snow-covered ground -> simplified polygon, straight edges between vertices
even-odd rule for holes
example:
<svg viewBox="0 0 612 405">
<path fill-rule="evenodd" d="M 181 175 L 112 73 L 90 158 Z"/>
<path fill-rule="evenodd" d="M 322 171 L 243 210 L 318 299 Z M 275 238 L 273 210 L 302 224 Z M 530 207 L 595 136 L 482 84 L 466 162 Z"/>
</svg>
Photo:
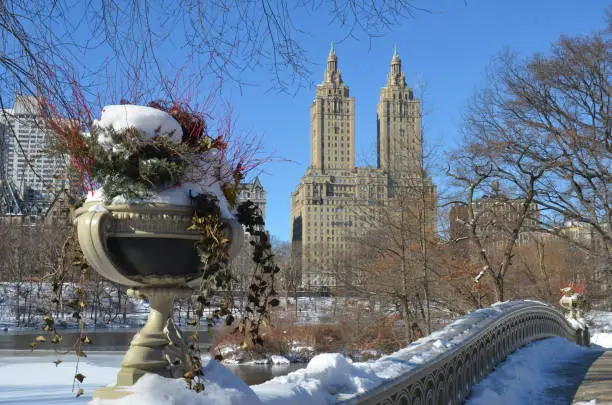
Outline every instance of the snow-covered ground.
<svg viewBox="0 0 612 405">
<path fill-rule="evenodd" d="M 315 324 L 335 322 L 338 316 L 346 313 L 346 308 L 358 308 L 365 312 L 376 311 L 380 312 L 384 310 L 367 300 L 363 299 L 340 297 L 324 297 L 313 296 L 311 297 L 303 296 L 297 298 L 297 309 L 296 306 L 296 298 L 292 297 L 279 297 L 281 303 L 281 307 L 287 308 L 287 315 L 295 316 L 296 324 Z"/>
<path fill-rule="evenodd" d="M 596 311 L 591 311 L 585 315 L 590 328 L 591 340 L 591 344 L 600 346 L 604 348 L 612 348 L 612 312 Z"/>
<path fill-rule="evenodd" d="M 200 394 L 185 390 L 183 381 L 151 376 L 143 378 L 132 388 L 133 394 L 120 401 L 92 401 L 97 405 L 157 405 L 202 405 L 211 403 L 232 405 L 283 404 L 327 404 L 337 398 L 348 398 L 377 386 L 385 381 L 408 371 L 460 343 L 481 325 L 502 315 L 510 304 L 502 304 L 475 312 L 453 323 L 446 329 L 423 339 L 393 354 L 375 361 L 356 363 L 339 354 L 322 354 L 314 357 L 306 368 L 255 386 L 248 386 L 216 361 L 206 360 L 206 390 Z M 513 354 L 474 389 L 469 404 L 544 404 L 567 403 L 561 392 L 572 376 L 563 374 L 564 366 L 576 364 L 602 348 L 581 348 L 559 337 L 533 343 Z M 20 356 L 0 356 L 0 404 L 37 404 L 45 402 L 56 404 L 81 403 L 89 401 L 94 388 L 114 382 L 121 355 L 91 355 L 81 361 L 80 371 L 86 375 L 84 396 L 75 400 L 71 388 L 75 362 L 68 359 L 56 368 L 51 358 L 42 363 L 39 358 Z M 609 341 L 612 334 L 604 329 L 612 318 L 612 313 L 600 313 L 588 318 L 592 325 L 591 331 L 598 344 Z"/>
<path fill-rule="evenodd" d="M 43 319 L 49 311 L 55 312 L 55 306 L 50 302 L 53 297 L 51 285 L 47 283 L 37 282 L 25 282 L 20 284 L 13 282 L 0 282 L 0 332 L 7 331 L 40 330 L 40 326 L 45 324 Z M 99 305 L 94 307 L 92 299 L 89 305 L 85 307 L 83 319 L 87 328 L 139 328 L 143 326 L 147 319 L 149 308 L 148 302 L 131 297 L 119 297 L 116 286 L 108 282 L 101 282 L 98 286 Z M 65 282 L 63 288 L 64 312 L 55 318 L 56 326 L 60 329 L 75 329 L 79 327 L 79 322 L 72 316 L 74 309 L 67 304 L 75 298 L 75 289 L 84 288 L 87 295 L 91 297 L 95 296 L 93 289 L 96 285 L 90 284 L 71 283 Z M 174 312 L 175 323 L 183 327 L 187 319 L 187 304 L 179 305 L 175 303 Z M 213 305 L 204 309 L 202 325 L 205 329 L 207 324 L 206 317 L 219 307 Z M 17 305 L 19 301 L 21 323 L 16 321 Z M 119 303 L 125 308 L 126 320 L 123 319 L 123 311 L 118 309 Z M 96 319 L 92 312 L 95 308 L 99 312 Z M 194 314 L 192 309 L 189 314 Z"/>
<path fill-rule="evenodd" d="M 5 331 L 35 329 L 39 330 L 45 316 L 51 310 L 55 313 L 55 305 L 51 304 L 53 295 L 50 283 L 34 282 L 25 282 L 20 284 L 13 282 L 0 282 L 0 331 Z M 123 299 L 123 304 L 126 308 L 126 319 L 124 323 L 122 312 L 117 313 L 115 308 L 118 304 L 117 287 L 107 282 L 101 282 L 98 287 L 99 303 L 99 315 L 95 326 L 108 328 L 119 327 L 141 327 L 146 320 L 149 307 L 148 303 L 138 299 L 129 298 L 127 303 Z M 60 328 L 78 328 L 78 321 L 72 317 L 75 309 L 68 305 L 70 301 L 75 299 L 75 289 L 80 288 L 80 284 L 65 282 L 63 286 L 62 298 L 64 302 L 63 313 L 55 317 L 56 325 Z M 87 326 L 94 327 L 94 319 L 91 313 L 93 305 L 85 309 L 83 320 Z M 18 301 L 20 308 L 21 322 L 17 322 L 16 315 Z M 86 293 L 94 295 L 89 284 L 85 288 Z"/>
<path fill-rule="evenodd" d="M 365 299 L 352 298 L 339 296 L 335 297 L 314 296 L 310 297 L 306 296 L 301 297 L 297 297 L 297 309 L 296 306 L 296 298 L 289 296 L 286 300 L 285 297 L 279 297 L 281 303 L 280 307 L 287 309 L 285 314 L 294 317 L 297 324 L 315 324 L 335 322 L 341 319 L 345 319 L 347 312 L 354 312 L 359 314 L 364 317 L 371 313 L 376 314 L 384 313 L 388 315 L 397 314 L 397 309 L 392 305 L 379 303 Z M 459 316 L 456 312 L 451 312 L 448 308 L 444 308 L 432 303 L 430 307 L 432 319 L 439 327 L 443 327 Z"/>
</svg>

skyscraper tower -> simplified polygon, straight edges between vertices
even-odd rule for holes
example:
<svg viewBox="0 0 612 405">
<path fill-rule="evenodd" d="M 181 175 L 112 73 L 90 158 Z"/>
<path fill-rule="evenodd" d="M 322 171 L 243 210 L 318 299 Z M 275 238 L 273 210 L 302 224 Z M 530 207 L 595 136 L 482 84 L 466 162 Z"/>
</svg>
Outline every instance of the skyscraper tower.
<svg viewBox="0 0 612 405">
<path fill-rule="evenodd" d="M 316 87 L 316 97 L 311 106 L 311 168 L 324 172 L 337 169 L 343 170 L 352 169 L 355 164 L 355 134 L 354 130 L 355 116 L 355 99 L 349 96 L 349 89 L 343 82 L 338 65 L 338 60 L 332 44 L 328 57 L 323 82 Z"/>
<path fill-rule="evenodd" d="M 349 288 L 360 283 L 362 278 L 358 262 L 360 253 L 359 240 L 373 230 L 380 230 L 382 216 L 396 215 L 394 202 L 400 199 L 414 210 L 421 208 L 417 216 L 429 222 L 427 229 L 435 232 L 435 188 L 422 170 L 421 157 L 421 125 L 420 102 L 414 99 L 412 90 L 406 84 L 399 55 L 394 51 L 385 87 L 381 91 L 378 107 L 378 167 L 357 167 L 355 163 L 355 99 L 349 96 L 349 89 L 343 82 L 338 66 L 338 59 L 332 46 L 329 53 L 322 83 L 316 86 L 316 96 L 311 106 L 311 163 L 291 196 L 292 265 L 301 278 L 302 288 L 329 292 L 331 288 Z M 421 220 L 407 226 L 423 227 Z"/>
<path fill-rule="evenodd" d="M 421 109 L 420 100 L 414 99 L 413 90 L 407 86 L 399 55 L 395 49 L 392 58 L 386 84 L 380 91 L 380 99 L 377 109 L 377 133 L 378 155 L 378 167 L 388 172 L 391 179 L 397 181 L 407 177 L 417 177 L 421 175 L 422 162 L 421 139 Z"/>
<path fill-rule="evenodd" d="M 13 192 L 19 196 L 21 209 L 24 214 L 35 215 L 43 213 L 59 191 L 66 189 L 67 185 L 66 173 L 67 169 L 66 157 L 49 154 L 48 149 L 52 141 L 52 134 L 45 124 L 39 110 L 37 97 L 16 95 L 13 108 L 0 111 L 0 134 L 3 138 L 2 147 L 3 151 L 2 165 L 3 177 Z"/>
</svg>

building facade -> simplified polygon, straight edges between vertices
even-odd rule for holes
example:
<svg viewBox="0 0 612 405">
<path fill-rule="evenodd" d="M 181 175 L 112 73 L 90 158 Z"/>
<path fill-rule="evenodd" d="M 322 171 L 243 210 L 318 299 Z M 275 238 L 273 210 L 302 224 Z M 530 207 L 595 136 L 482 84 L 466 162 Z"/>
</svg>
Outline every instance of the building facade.
<svg viewBox="0 0 612 405">
<path fill-rule="evenodd" d="M 66 188 L 68 184 L 67 175 L 67 160 L 62 156 L 54 155 L 48 152 L 52 141 L 52 132 L 46 127 L 39 111 L 38 102 L 36 97 L 16 95 L 13 108 L 0 111 L 0 134 L 3 139 L 0 143 L 2 167 L 0 173 L 0 190 L 5 212 L 0 214 L 29 215 L 38 215 L 43 213 L 47 210 L 57 194 Z M 18 202 L 17 206 L 11 202 Z"/>
<path fill-rule="evenodd" d="M 377 226 L 377 219 L 396 196 L 407 191 L 417 199 L 418 194 L 425 193 L 429 206 L 427 215 L 430 227 L 435 228 L 435 190 L 430 178 L 424 177 L 421 148 L 421 112 L 420 101 L 414 98 L 413 91 L 407 86 L 399 55 L 394 51 L 386 84 L 381 90 L 377 118 L 378 164 L 376 168 L 355 166 L 355 101 L 342 77 L 333 45 L 329 53 L 322 83 L 316 86 L 316 96 L 310 107 L 311 147 L 310 165 L 291 196 L 292 265 L 301 273 L 302 287 L 314 289 L 335 287 L 343 274 L 347 274 L 355 255 L 355 239 Z"/>
<path fill-rule="evenodd" d="M 239 188 L 238 198 L 238 202 L 250 200 L 260 209 L 264 222 L 266 217 L 266 193 L 264 188 L 260 181 L 259 177 L 257 176 L 250 182 L 241 182 Z"/>
<path fill-rule="evenodd" d="M 525 199 L 511 198 L 500 192 L 496 185 L 492 194 L 483 196 L 474 200 L 472 205 L 476 226 L 476 233 L 485 248 L 493 248 L 504 249 L 509 239 L 514 237 L 513 232 L 517 226 L 524 210 Z M 468 208 L 463 205 L 456 204 L 451 207 L 449 214 L 449 235 L 451 240 L 457 243 L 467 243 L 469 239 L 469 221 Z M 539 223 L 539 213 L 536 203 L 531 203 L 520 226 L 515 244 L 521 246 L 529 244 L 534 235 L 542 236 Z"/>
</svg>

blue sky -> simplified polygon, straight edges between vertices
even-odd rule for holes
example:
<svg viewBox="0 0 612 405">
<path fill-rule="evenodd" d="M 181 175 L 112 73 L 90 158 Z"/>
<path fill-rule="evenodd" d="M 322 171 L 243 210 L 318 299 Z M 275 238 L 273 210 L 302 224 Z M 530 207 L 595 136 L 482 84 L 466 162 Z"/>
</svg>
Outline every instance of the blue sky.
<svg viewBox="0 0 612 405">
<path fill-rule="evenodd" d="M 604 28 L 606 1 L 532 0 L 494 1 L 485 0 L 440 0 L 426 4 L 431 13 L 419 13 L 391 32 L 371 41 L 361 38 L 342 41 L 340 30 L 330 24 L 327 17 L 316 18 L 311 15 L 297 15 L 296 20 L 311 35 L 303 37 L 302 43 L 311 62 L 312 86 L 301 89 L 293 96 L 270 91 L 270 75 L 265 71 L 254 71 L 242 78 L 255 85 L 241 88 L 226 88 L 223 93 L 232 103 L 242 130 L 262 135 L 265 151 L 292 162 L 274 162 L 266 165 L 260 177 L 267 191 L 267 226 L 272 234 L 284 240 L 290 238 L 290 195 L 309 164 L 309 107 L 314 95 L 314 85 L 321 81 L 330 44 L 333 40 L 343 78 L 356 100 L 356 143 L 358 164 L 375 163 L 376 111 L 380 88 L 384 85 L 394 45 L 398 48 L 409 85 L 426 84 L 424 126 L 426 143 L 443 151 L 452 148 L 460 138 L 461 116 L 470 97 L 484 82 L 484 75 L 494 56 L 506 47 L 524 56 L 537 52 L 546 52 L 561 34 L 574 35 L 587 34 Z M 443 181 L 439 173 L 432 173 L 438 182 Z"/>
</svg>

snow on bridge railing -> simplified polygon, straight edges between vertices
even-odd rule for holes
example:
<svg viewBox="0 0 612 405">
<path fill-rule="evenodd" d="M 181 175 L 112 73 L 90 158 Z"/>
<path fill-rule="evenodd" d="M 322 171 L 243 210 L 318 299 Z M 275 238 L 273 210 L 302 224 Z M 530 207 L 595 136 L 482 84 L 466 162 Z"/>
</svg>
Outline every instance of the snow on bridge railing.
<svg viewBox="0 0 612 405">
<path fill-rule="evenodd" d="M 560 336 L 579 344 L 588 344 L 588 330 L 577 329 L 567 320 L 563 314 L 552 307 L 536 301 L 514 301 L 497 304 L 471 313 L 427 337 L 413 343 L 404 349 L 371 363 L 364 363 L 366 368 L 383 370 L 388 366 L 394 376 L 358 394 L 338 393 L 336 403 L 346 405 L 364 405 L 457 404 L 462 403 L 469 393 L 472 386 L 478 383 L 498 364 L 508 355 L 527 343 L 547 337 Z M 398 374 L 392 370 L 396 364 L 403 364 L 406 370 Z"/>
</svg>

